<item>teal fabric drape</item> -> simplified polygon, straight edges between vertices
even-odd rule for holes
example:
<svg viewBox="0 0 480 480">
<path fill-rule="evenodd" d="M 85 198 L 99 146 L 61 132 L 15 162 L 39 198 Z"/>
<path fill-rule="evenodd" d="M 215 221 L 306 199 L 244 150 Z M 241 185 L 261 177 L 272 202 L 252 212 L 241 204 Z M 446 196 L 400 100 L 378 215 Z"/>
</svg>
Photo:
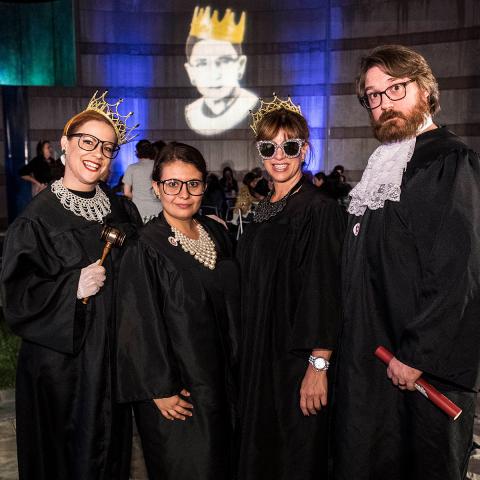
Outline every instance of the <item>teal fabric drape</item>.
<svg viewBox="0 0 480 480">
<path fill-rule="evenodd" d="M 56 0 L 51 2 L 39 3 L 0 3 L 0 16 L 1 20 L 0 37 L 0 85 L 57 86 L 67 86 L 74 85 L 76 80 L 76 63 L 75 30 L 73 0 Z"/>
</svg>

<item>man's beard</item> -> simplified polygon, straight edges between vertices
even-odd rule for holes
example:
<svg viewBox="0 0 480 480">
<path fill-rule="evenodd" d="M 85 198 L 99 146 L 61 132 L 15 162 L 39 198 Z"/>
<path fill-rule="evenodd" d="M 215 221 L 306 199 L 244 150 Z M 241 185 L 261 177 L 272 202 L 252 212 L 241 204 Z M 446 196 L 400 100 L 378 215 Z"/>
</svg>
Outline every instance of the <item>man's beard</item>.
<svg viewBox="0 0 480 480">
<path fill-rule="evenodd" d="M 385 110 L 376 122 L 371 116 L 371 123 L 374 132 L 374 136 L 382 143 L 387 143 L 398 142 L 416 136 L 419 128 L 424 122 L 429 113 L 428 105 L 425 101 L 421 100 L 413 107 L 410 113 L 406 115 L 395 110 Z M 397 121 L 387 121 L 395 118 Z"/>
</svg>

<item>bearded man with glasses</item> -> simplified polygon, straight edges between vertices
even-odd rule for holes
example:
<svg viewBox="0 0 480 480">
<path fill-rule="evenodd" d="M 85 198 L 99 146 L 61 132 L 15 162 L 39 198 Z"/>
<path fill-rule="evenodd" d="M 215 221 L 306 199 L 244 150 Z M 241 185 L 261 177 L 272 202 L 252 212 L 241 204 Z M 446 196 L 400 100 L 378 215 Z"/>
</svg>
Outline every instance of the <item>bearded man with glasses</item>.
<svg viewBox="0 0 480 480">
<path fill-rule="evenodd" d="M 476 394 L 479 388 L 480 336 L 478 321 L 480 314 L 480 242 L 479 229 L 480 207 L 480 157 L 450 131 L 433 123 L 432 117 L 440 110 L 438 84 L 426 60 L 415 51 L 401 46 L 381 46 L 362 59 L 356 83 L 358 98 L 369 114 L 375 137 L 382 143 L 371 156 L 361 181 L 351 192 L 350 215 L 343 255 L 343 279 L 344 321 L 340 343 L 336 390 L 334 479 L 339 480 L 421 480 L 459 480 L 465 478 L 471 446 Z M 464 411 L 455 422 L 414 390 L 421 375 Z M 394 354 L 387 367 L 374 357 L 374 352 L 381 344 Z"/>
</svg>

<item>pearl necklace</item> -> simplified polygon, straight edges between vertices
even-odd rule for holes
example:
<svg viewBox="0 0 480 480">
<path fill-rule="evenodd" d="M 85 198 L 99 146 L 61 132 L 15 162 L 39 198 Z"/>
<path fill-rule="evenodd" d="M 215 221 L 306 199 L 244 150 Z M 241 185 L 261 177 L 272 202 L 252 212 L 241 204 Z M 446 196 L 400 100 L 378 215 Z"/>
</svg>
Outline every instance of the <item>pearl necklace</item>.
<svg viewBox="0 0 480 480">
<path fill-rule="evenodd" d="M 51 191 L 56 195 L 63 207 L 78 216 L 81 216 L 87 220 L 103 223 L 103 218 L 108 215 L 111 211 L 109 198 L 107 196 L 97 184 L 95 195 L 91 198 L 83 198 L 73 193 L 63 185 L 62 178 L 52 183 L 51 187 Z"/>
<path fill-rule="evenodd" d="M 217 254 L 215 247 L 215 245 L 202 225 L 196 222 L 196 227 L 199 233 L 199 238 L 196 240 L 189 238 L 173 226 L 170 226 L 174 236 L 169 238 L 170 243 L 175 246 L 179 243 L 183 250 L 193 256 L 198 261 L 206 267 L 212 270 L 215 269 Z"/>
</svg>

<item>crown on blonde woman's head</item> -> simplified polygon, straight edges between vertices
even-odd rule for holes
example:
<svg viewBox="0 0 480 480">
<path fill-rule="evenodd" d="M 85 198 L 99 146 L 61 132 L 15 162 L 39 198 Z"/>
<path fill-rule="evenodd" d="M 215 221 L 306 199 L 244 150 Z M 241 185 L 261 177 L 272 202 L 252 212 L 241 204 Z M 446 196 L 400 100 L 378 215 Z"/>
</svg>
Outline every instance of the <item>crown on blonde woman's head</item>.
<svg viewBox="0 0 480 480">
<path fill-rule="evenodd" d="M 140 124 L 137 124 L 129 128 L 126 123 L 129 118 L 134 114 L 130 112 L 126 115 L 119 114 L 118 107 L 123 101 L 123 99 L 119 99 L 116 103 L 110 104 L 104 99 L 108 92 L 107 90 L 101 95 L 97 97 L 98 90 L 96 91 L 89 102 L 85 111 L 94 111 L 102 115 L 110 122 L 114 129 L 118 140 L 118 144 L 121 145 L 129 142 L 138 136 L 138 134 L 132 135 L 133 130 L 137 128 Z"/>
<path fill-rule="evenodd" d="M 211 7 L 201 8 L 197 6 L 194 11 L 189 35 L 202 39 L 212 39 L 230 42 L 236 44 L 242 43 L 244 38 L 246 18 L 246 13 L 242 12 L 239 22 L 235 24 L 235 13 L 230 9 L 226 9 L 225 14 L 220 22 L 218 10 L 214 10 L 211 16 Z"/>
<path fill-rule="evenodd" d="M 275 92 L 273 92 L 273 100 L 270 102 L 266 102 L 260 97 L 260 106 L 256 112 L 251 111 L 252 121 L 253 122 L 249 125 L 257 136 L 257 128 L 258 124 L 264 116 L 273 111 L 284 109 L 298 114 L 303 116 L 302 114 L 300 105 L 295 105 L 292 101 L 290 96 L 287 97 L 287 99 L 282 99 L 277 96 Z"/>
</svg>

